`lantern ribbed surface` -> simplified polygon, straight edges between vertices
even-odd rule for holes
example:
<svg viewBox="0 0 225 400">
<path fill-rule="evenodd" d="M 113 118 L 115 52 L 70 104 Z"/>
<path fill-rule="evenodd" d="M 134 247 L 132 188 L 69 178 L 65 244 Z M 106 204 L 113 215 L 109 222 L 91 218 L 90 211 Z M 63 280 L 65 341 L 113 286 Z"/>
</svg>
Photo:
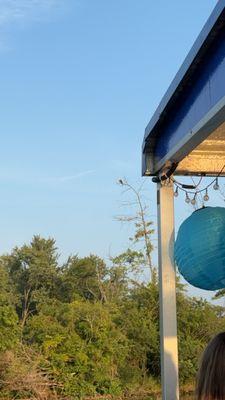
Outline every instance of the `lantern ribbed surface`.
<svg viewBox="0 0 225 400">
<path fill-rule="evenodd" d="M 207 207 L 196 211 L 188 218 L 183 222 L 179 229 L 175 245 L 175 261 L 182 276 L 191 284 L 196 287 L 207 290 L 216 290 L 225 288 L 225 208 L 219 207 Z"/>
</svg>

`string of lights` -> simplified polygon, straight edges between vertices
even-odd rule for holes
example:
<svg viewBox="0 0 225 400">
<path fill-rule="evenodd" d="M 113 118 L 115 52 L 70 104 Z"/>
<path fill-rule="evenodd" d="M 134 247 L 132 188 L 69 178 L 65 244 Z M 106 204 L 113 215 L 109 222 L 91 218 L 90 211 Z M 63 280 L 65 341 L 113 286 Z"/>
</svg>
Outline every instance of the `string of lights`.
<svg viewBox="0 0 225 400">
<path fill-rule="evenodd" d="M 225 168 L 225 163 L 224 166 L 213 180 L 203 188 L 199 188 L 201 183 L 204 176 L 204 175 L 201 176 L 198 183 L 192 185 L 184 184 L 176 180 L 171 176 L 170 179 L 173 183 L 175 187 L 174 196 L 174 197 L 178 197 L 179 195 L 179 191 L 181 191 L 185 193 L 185 201 L 188 205 L 190 202 L 193 206 L 196 205 L 197 198 L 198 194 L 202 194 L 204 191 L 203 201 L 206 202 L 210 199 L 209 198 L 208 189 L 212 186 L 215 191 L 219 190 L 220 189 L 219 182 L 219 178 L 224 170 Z M 190 195 L 194 197 L 190 198 Z"/>
</svg>

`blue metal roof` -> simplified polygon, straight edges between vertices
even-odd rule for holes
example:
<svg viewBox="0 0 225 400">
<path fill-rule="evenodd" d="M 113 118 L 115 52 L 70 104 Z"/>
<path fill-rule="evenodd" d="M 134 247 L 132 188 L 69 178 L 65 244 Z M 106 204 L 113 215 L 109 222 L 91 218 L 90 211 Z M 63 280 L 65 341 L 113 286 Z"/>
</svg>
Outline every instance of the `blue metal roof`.
<svg viewBox="0 0 225 400">
<path fill-rule="evenodd" d="M 206 64 L 206 58 L 208 54 L 208 59 L 212 59 L 212 47 L 213 49 L 213 56 L 216 51 L 214 48 L 216 41 L 225 42 L 225 0 L 219 0 L 216 6 L 182 65 L 168 89 L 146 128 L 143 143 L 143 153 L 153 152 L 157 141 L 163 138 L 161 142 L 166 140 L 166 133 L 162 136 L 162 130 L 166 130 L 167 121 L 168 119 L 172 129 L 171 119 L 177 114 L 177 110 L 185 103 L 186 95 L 190 97 L 190 87 L 192 84 L 196 86 L 195 91 L 200 90 L 197 86 L 199 86 L 196 78 L 196 74 L 202 75 L 206 72 L 201 67 Z M 216 60 L 221 63 L 222 59 L 218 55 L 214 55 Z M 225 50 L 223 45 L 223 49 L 218 50 L 221 54 L 225 55 Z M 183 110 L 179 119 L 185 118 L 185 114 Z M 214 67 L 211 62 L 210 71 L 211 75 Z M 165 156 L 165 152 L 157 156 L 158 158 Z M 192 102 L 197 99 L 197 95 L 193 98 L 189 100 Z M 190 103 L 186 108 L 186 112 L 191 107 Z M 225 77 L 224 75 L 223 85 L 225 86 Z M 178 125 L 177 120 L 175 124 L 176 127 Z M 197 105 L 201 108 L 201 103 Z M 167 139 L 171 141 L 171 136 Z M 159 148 L 157 153 L 160 153 Z"/>
</svg>

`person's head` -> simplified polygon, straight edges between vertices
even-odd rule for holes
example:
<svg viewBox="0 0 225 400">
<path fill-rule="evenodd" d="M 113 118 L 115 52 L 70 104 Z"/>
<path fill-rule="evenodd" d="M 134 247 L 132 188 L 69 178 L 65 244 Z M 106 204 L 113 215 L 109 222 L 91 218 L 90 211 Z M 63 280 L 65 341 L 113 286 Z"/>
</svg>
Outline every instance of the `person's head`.
<svg viewBox="0 0 225 400">
<path fill-rule="evenodd" d="M 197 400 L 225 400 L 225 331 L 215 336 L 210 342 L 203 353 L 197 378 L 197 389 L 196 387 Z"/>
</svg>

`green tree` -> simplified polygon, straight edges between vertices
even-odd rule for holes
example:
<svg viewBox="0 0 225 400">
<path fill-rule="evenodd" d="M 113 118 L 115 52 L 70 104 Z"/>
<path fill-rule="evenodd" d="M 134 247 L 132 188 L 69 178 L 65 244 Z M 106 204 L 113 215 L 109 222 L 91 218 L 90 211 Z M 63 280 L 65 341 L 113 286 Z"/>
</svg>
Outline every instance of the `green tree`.
<svg viewBox="0 0 225 400">
<path fill-rule="evenodd" d="M 7 272 L 1 262 L 0 264 L 0 353 L 6 350 L 10 349 L 14 347 L 18 341 L 19 335 L 18 318 L 15 310 L 13 293 L 10 286 L 9 277 Z"/>
<path fill-rule="evenodd" d="M 65 300 L 70 302 L 74 300 L 78 296 L 93 301 L 98 301 L 106 302 L 107 300 L 105 288 L 105 280 L 108 272 L 105 263 L 99 256 L 91 255 L 83 258 L 78 258 L 77 256 L 69 257 L 66 263 L 63 267 L 63 272 L 62 276 L 63 280 L 63 293 L 66 293 Z"/>
<path fill-rule="evenodd" d="M 59 266 L 57 251 L 54 240 L 34 237 L 30 244 L 14 249 L 11 254 L 0 257 L 0 398 L 8 399 L 33 397 L 50 400 L 63 399 L 78 400 L 91 396 L 122 395 L 142 391 L 139 397 L 144 398 L 143 391 L 148 391 L 150 398 L 153 391 L 159 389 L 160 372 L 159 329 L 159 295 L 157 281 L 153 279 L 147 283 L 136 278 L 135 271 L 141 268 L 145 256 L 140 247 L 131 249 L 110 259 L 108 265 L 96 255 L 81 258 L 72 255 L 64 265 Z M 214 334 L 225 329 L 225 318 L 223 309 L 204 300 L 188 296 L 183 285 L 177 280 L 178 337 L 179 341 L 180 377 L 182 384 L 188 383 L 192 384 L 195 377 L 199 357 L 202 350 Z"/>
<path fill-rule="evenodd" d="M 10 280 L 16 291 L 17 303 L 17 311 L 20 319 L 21 327 L 23 328 L 30 314 L 35 313 L 38 302 L 44 296 L 54 296 L 57 289 L 58 277 L 58 269 L 57 262 L 58 256 L 56 252 L 55 241 L 54 239 L 44 239 L 34 235 L 30 245 L 25 245 L 20 248 L 16 247 L 10 255 L 1 256 L 1 262 L 8 272 Z"/>
<path fill-rule="evenodd" d="M 225 318 L 223 314 L 223 308 L 211 304 L 205 300 L 187 296 L 181 289 L 177 295 L 178 325 L 179 353 L 179 358 L 180 378 L 182 382 L 192 381 L 196 374 L 200 357 L 203 350 L 211 338 L 217 333 L 225 329 Z"/>
<path fill-rule="evenodd" d="M 134 208 L 134 212 L 131 214 L 125 214 L 117 216 L 117 220 L 122 222 L 134 224 L 134 234 L 129 239 L 133 246 L 141 245 L 141 250 L 137 252 L 136 257 L 138 256 L 139 266 L 148 266 L 153 282 L 156 282 L 157 279 L 155 266 L 153 266 L 151 254 L 153 250 L 152 240 L 152 236 L 155 230 L 152 228 L 153 222 L 149 220 L 149 216 L 148 214 L 149 208 L 144 202 L 142 194 L 143 184 L 138 188 L 136 188 L 132 185 L 125 179 L 119 179 L 118 184 L 124 189 L 124 193 L 128 194 L 128 192 L 132 194 L 132 199 L 125 202 L 124 206 L 130 210 Z M 130 249 L 128 249 L 128 253 L 132 253 Z"/>
</svg>

